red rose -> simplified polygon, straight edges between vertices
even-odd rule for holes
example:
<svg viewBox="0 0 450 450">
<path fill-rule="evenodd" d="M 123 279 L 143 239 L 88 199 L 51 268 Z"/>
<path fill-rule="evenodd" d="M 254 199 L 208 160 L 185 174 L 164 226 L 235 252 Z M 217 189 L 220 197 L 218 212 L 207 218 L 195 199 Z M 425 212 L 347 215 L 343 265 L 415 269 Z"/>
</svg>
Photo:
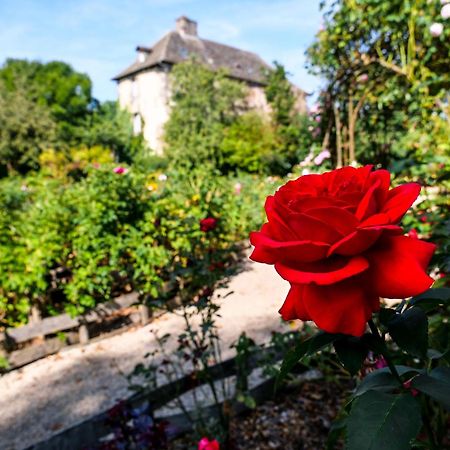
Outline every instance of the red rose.
<svg viewBox="0 0 450 450">
<path fill-rule="evenodd" d="M 282 186 L 274 195 L 267 198 L 265 208 L 268 219 L 259 232 L 250 233 L 250 239 L 255 248 L 251 256 L 254 261 L 274 264 L 278 273 L 292 285 L 280 312 L 284 320 L 313 320 L 319 328 L 331 333 L 342 333 L 358 336 L 364 334 L 366 323 L 379 308 L 379 298 L 403 298 L 419 294 L 429 288 L 434 281 L 424 272 L 435 249 L 435 245 L 405 236 L 399 222 L 419 194 L 420 186 L 415 183 L 408 183 L 390 190 L 390 173 L 384 169 L 371 172 L 371 165 L 363 168 L 346 167 L 319 175 L 315 174 L 303 176 Z"/>
<path fill-rule="evenodd" d="M 200 230 L 204 232 L 207 232 L 212 230 L 216 227 L 217 223 L 217 219 L 210 217 L 199 220 L 201 221 L 200 222 Z"/>
</svg>

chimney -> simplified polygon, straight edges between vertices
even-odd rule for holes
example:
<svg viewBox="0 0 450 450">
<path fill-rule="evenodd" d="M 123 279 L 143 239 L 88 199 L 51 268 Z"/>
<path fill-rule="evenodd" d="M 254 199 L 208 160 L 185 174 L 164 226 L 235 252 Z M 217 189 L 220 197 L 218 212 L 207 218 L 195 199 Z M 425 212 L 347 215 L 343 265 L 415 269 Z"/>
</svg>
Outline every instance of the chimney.
<svg viewBox="0 0 450 450">
<path fill-rule="evenodd" d="M 191 20 L 185 16 L 180 16 L 176 21 L 176 31 L 181 34 L 197 37 L 198 36 L 197 31 L 197 22 L 192 20 Z"/>
</svg>

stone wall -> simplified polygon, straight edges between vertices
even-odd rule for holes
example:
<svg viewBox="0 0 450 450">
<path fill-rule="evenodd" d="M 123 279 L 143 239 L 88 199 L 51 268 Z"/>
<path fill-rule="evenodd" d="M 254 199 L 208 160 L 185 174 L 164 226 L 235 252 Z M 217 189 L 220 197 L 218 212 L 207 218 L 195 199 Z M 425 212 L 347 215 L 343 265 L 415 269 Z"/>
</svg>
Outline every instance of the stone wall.
<svg viewBox="0 0 450 450">
<path fill-rule="evenodd" d="M 157 154 L 161 154 L 163 150 L 163 139 L 164 125 L 169 116 L 169 80 L 168 73 L 161 69 L 153 69 L 153 70 L 141 73 L 132 78 L 123 79 L 118 83 L 119 103 L 121 107 L 128 110 L 134 116 L 133 123 L 136 124 L 136 115 L 139 115 L 142 122 L 142 127 L 143 135 L 148 144 Z M 134 129 L 137 133 L 140 130 Z"/>
</svg>

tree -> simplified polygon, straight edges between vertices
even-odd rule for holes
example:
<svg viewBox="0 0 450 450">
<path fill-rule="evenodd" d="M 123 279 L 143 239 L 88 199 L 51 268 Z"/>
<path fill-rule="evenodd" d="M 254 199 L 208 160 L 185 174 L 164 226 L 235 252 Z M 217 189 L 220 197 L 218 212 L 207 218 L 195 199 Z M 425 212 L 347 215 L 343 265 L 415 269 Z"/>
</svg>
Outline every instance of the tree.
<svg viewBox="0 0 450 450">
<path fill-rule="evenodd" d="M 266 97 L 271 107 L 272 124 L 275 130 L 277 142 L 277 155 L 272 161 L 272 171 L 281 174 L 285 174 L 308 153 L 312 140 L 311 134 L 306 124 L 308 120 L 304 114 L 300 114 L 296 109 L 296 97 L 291 83 L 287 78 L 288 74 L 283 66 L 275 61 L 274 64 L 274 70 L 269 70 L 266 75 L 267 83 L 265 90 Z"/>
<path fill-rule="evenodd" d="M 444 120 L 450 85 L 448 69 L 450 27 L 446 23 L 441 34 L 432 33 L 430 28 L 433 23 L 442 20 L 439 13 L 442 5 L 437 1 L 417 0 L 413 2 L 369 0 L 363 2 L 339 0 L 332 3 L 325 12 L 325 28 L 318 33 L 316 40 L 308 50 L 311 71 L 326 80 L 326 86 L 322 98 L 322 131 L 329 134 L 329 141 L 338 164 L 349 163 L 357 159 L 395 166 L 397 159 L 408 160 L 407 166 L 413 166 L 435 148 L 417 149 L 417 139 L 408 139 L 409 130 L 422 130 L 423 134 L 431 133 L 435 115 Z"/>
<path fill-rule="evenodd" d="M 210 161 L 218 167 L 223 166 L 223 156 L 221 152 L 221 145 L 224 135 L 224 130 L 234 122 L 238 116 L 239 112 L 245 109 L 244 98 L 244 87 L 237 82 L 227 77 L 224 71 L 213 72 L 193 59 L 174 67 L 171 74 L 172 108 L 170 117 L 165 127 L 165 153 L 173 165 L 191 167 Z"/>
<path fill-rule="evenodd" d="M 7 59 L 5 63 L 0 70 L 0 79 L 4 81 L 5 88 L 11 92 L 21 89 L 27 98 L 43 106 L 48 106 L 54 119 L 59 123 L 61 128 L 67 128 L 79 124 L 89 113 L 94 101 L 91 91 L 92 83 L 88 75 L 77 72 L 68 64 L 60 61 L 54 61 L 47 63 L 16 59 Z"/>
<path fill-rule="evenodd" d="M 96 106 L 85 120 L 84 125 L 77 129 L 77 139 L 83 144 L 89 147 L 98 146 L 102 146 L 111 150 L 115 156 L 117 160 L 129 163 L 135 158 L 148 150 L 141 135 L 136 136 L 133 132 L 131 115 L 128 111 L 121 109 L 117 102 L 113 101 L 107 101 Z"/>
<path fill-rule="evenodd" d="M 7 174 L 16 171 L 23 172 L 33 168 L 37 168 L 39 156 L 42 151 L 55 143 L 57 125 L 46 107 L 27 98 L 23 89 L 8 91 L 0 82 L 0 164 L 7 168 Z M 16 80 L 17 85 L 20 80 Z"/>
</svg>

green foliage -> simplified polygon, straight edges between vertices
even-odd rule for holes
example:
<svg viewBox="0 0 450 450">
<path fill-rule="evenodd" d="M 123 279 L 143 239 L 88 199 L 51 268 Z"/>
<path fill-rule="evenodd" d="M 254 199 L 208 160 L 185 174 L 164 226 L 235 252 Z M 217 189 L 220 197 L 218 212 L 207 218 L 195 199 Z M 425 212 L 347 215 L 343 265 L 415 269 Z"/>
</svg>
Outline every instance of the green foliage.
<svg viewBox="0 0 450 450">
<path fill-rule="evenodd" d="M 272 173 L 276 173 L 281 175 L 289 172 L 293 166 L 303 159 L 309 151 L 313 142 L 313 138 L 311 132 L 312 124 L 307 115 L 299 113 L 296 109 L 296 104 L 297 100 L 292 85 L 287 78 L 287 73 L 282 65 L 275 61 L 275 69 L 267 72 L 267 84 L 265 88 L 266 97 L 272 110 L 271 117 L 275 135 L 276 146 L 272 152 L 271 159 L 269 166 Z"/>
<path fill-rule="evenodd" d="M 76 125 L 79 121 L 87 116 L 93 99 L 91 94 L 92 84 L 88 76 L 77 72 L 69 65 L 63 62 L 55 61 L 47 63 L 15 59 L 7 59 L 5 63 L 0 70 L 0 80 L 4 81 L 6 88 L 9 92 L 22 91 L 27 98 L 43 106 L 49 107 L 52 116 L 60 125 L 60 132 L 65 133 L 70 126 Z"/>
<path fill-rule="evenodd" d="M 268 71 L 267 76 L 267 84 L 265 88 L 265 91 L 267 99 L 272 108 L 272 113 L 274 121 L 277 125 L 287 127 L 291 124 L 293 113 L 294 115 L 295 98 L 293 93 L 291 84 L 287 79 L 287 73 L 285 69 L 282 65 L 275 61 L 274 64 L 276 69 Z"/>
<path fill-rule="evenodd" d="M 246 106 L 241 102 L 244 95 L 244 89 L 242 85 L 228 78 L 225 72 L 212 72 L 194 60 L 175 65 L 171 73 L 172 93 L 173 108 L 165 128 L 166 155 L 175 168 L 181 166 L 188 168 L 200 165 L 206 162 L 212 162 L 217 168 L 223 164 L 223 157 L 221 153 L 221 143 L 223 139 L 225 129 L 235 121 L 239 111 Z"/>
<path fill-rule="evenodd" d="M 52 179 L 43 173 L 26 177 L 8 177 L 0 182 L 0 253 L 0 319 L 11 326 L 26 323 L 31 305 L 39 306 L 44 316 L 65 311 L 75 315 L 124 292 L 137 290 L 143 299 L 162 299 L 175 296 L 182 286 L 190 285 L 193 291 L 204 288 L 204 280 L 214 272 L 219 277 L 233 259 L 232 254 L 239 250 L 238 242 L 245 238 L 250 230 L 259 227 L 263 220 L 262 198 L 274 187 L 248 175 L 240 177 L 241 193 L 237 194 L 233 188 L 237 179 L 220 177 L 212 168 L 197 169 L 187 176 L 185 172 L 169 172 L 167 181 L 159 180 L 161 173 L 146 174 L 131 166 L 126 173 L 115 173 L 111 164 L 106 163 L 98 165 L 85 165 L 77 178 L 60 176 Z M 207 233 L 201 231 L 199 222 L 206 217 L 213 217 L 218 220 L 216 229 Z M 201 253 L 193 243 L 199 241 L 211 244 L 211 252 Z"/>
<path fill-rule="evenodd" d="M 373 450 L 377 449 L 396 450 L 407 450 L 411 449 L 410 442 L 418 434 L 421 424 L 420 404 L 410 394 L 394 395 L 373 391 L 368 391 L 356 399 L 352 407 L 352 411 L 347 423 L 347 450 Z"/>
<path fill-rule="evenodd" d="M 42 63 L 33 61 L 8 59 L 0 69 L 0 165 L 3 173 L 25 173 L 32 169 L 39 169 L 40 155 L 45 151 L 44 160 L 53 152 L 53 160 L 72 162 L 71 157 L 74 148 L 107 148 L 116 160 L 130 163 L 135 159 L 146 159 L 149 152 L 141 136 L 134 136 L 129 113 L 120 109 L 116 102 L 99 103 L 91 96 L 91 82 L 88 76 L 77 72 L 70 66 L 61 62 Z"/>
<path fill-rule="evenodd" d="M 438 157 L 448 156 L 448 119 L 448 92 L 450 81 L 447 64 L 450 51 L 449 40 L 450 28 L 445 21 L 443 33 L 438 37 L 433 37 L 429 29 L 432 23 L 441 21 L 440 13 L 441 5 L 439 1 L 418 0 L 414 2 L 369 0 L 364 2 L 340 0 L 327 5 L 325 12 L 325 28 L 317 34 L 315 42 L 308 50 L 311 71 L 327 80 L 327 85 L 321 99 L 322 109 L 322 137 L 328 133 L 330 146 L 336 160 L 345 164 L 357 159 L 361 162 L 379 163 L 400 172 L 406 169 L 417 175 L 424 176 L 428 169 L 427 165 Z"/>
<path fill-rule="evenodd" d="M 107 101 L 96 106 L 85 120 L 83 126 L 77 128 L 75 135 L 77 140 L 82 144 L 90 147 L 101 146 L 110 150 L 115 156 L 118 161 L 130 163 L 136 159 L 143 156 L 149 152 L 142 135 L 134 135 L 132 127 L 132 120 L 129 112 L 120 108 L 118 102 Z"/>
<path fill-rule="evenodd" d="M 7 172 L 27 170 L 38 167 L 38 160 L 41 152 L 56 142 L 56 124 L 50 113 L 46 107 L 29 99 L 22 90 L 8 91 L 0 79 L 0 163 Z"/>
<path fill-rule="evenodd" d="M 336 335 L 320 332 L 296 344 L 285 356 L 278 375 L 278 383 L 306 356 L 316 354 L 332 343 L 343 367 L 353 376 L 360 372 L 361 378 L 351 399 L 340 414 L 343 421 L 331 436 L 332 441 L 346 430 L 347 449 L 366 449 L 389 448 L 394 450 L 411 448 L 411 443 L 423 427 L 427 437 L 425 448 L 440 448 L 444 440 L 446 417 L 444 410 L 450 411 L 449 354 L 449 332 L 450 288 L 439 288 L 430 290 L 408 301 L 404 301 L 395 308 L 382 308 L 378 314 L 379 330 L 373 321 L 369 322 L 371 332 L 359 337 Z M 374 355 L 386 366 L 366 373 L 368 354 Z M 416 444 L 424 445 L 423 438 Z"/>
<path fill-rule="evenodd" d="M 224 163 L 223 167 L 225 171 L 238 169 L 252 173 L 272 173 L 272 163 L 277 157 L 276 149 L 277 145 L 275 131 L 269 121 L 259 114 L 252 112 L 248 112 L 238 117 L 234 123 L 224 130 L 224 137 L 221 143 L 221 150 Z"/>
</svg>

